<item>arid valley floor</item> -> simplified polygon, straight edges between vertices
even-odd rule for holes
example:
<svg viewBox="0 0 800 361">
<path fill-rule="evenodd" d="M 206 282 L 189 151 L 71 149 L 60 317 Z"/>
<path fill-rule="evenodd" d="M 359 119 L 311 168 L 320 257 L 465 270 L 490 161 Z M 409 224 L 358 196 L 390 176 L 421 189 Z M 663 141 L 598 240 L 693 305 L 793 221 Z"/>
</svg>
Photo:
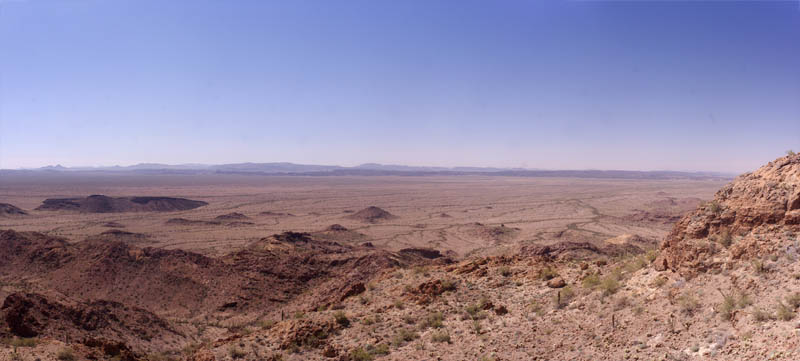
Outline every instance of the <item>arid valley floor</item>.
<svg viewBox="0 0 800 361">
<path fill-rule="evenodd" d="M 319 232 L 336 223 L 364 236 L 344 238 L 339 241 L 372 242 L 376 247 L 394 250 L 411 247 L 430 247 L 462 257 L 475 253 L 490 253 L 525 242 L 544 243 L 561 240 L 602 240 L 625 234 L 635 234 L 655 240 L 663 238 L 679 216 L 693 209 L 703 200 L 708 200 L 724 182 L 719 180 L 615 180 L 564 178 L 462 177 L 303 177 L 215 176 L 96 176 L 66 175 L 42 178 L 30 175 L 3 180 L 0 186 L 0 201 L 31 211 L 48 198 L 84 197 L 93 194 L 120 196 L 156 196 L 181 197 L 209 202 L 207 206 L 180 212 L 88 213 L 35 211 L 28 217 L 0 219 L 0 227 L 23 231 L 37 231 L 74 240 L 79 240 L 112 229 L 104 225 L 110 222 L 119 223 L 125 231 L 148 235 L 147 246 L 171 249 L 178 248 L 211 255 L 222 255 L 243 247 L 251 241 L 284 231 Z M 380 207 L 396 217 L 367 221 L 350 218 L 353 213 L 370 206 Z M 231 225 L 224 222 L 214 225 L 215 217 L 235 212 L 245 216 L 244 221 Z M 173 219 L 189 220 L 181 224 Z"/>
<path fill-rule="evenodd" d="M 796 257 L 800 198 L 800 156 L 786 156 L 727 185 L 731 179 L 608 179 L 529 177 L 436 176 L 314 177 L 226 175 L 135 175 L 17 172 L 0 179 L 0 216 L 0 340 L 0 360 L 65 360 L 88 359 L 147 360 L 561 360 L 798 359 L 794 312 L 800 304 Z"/>
</svg>

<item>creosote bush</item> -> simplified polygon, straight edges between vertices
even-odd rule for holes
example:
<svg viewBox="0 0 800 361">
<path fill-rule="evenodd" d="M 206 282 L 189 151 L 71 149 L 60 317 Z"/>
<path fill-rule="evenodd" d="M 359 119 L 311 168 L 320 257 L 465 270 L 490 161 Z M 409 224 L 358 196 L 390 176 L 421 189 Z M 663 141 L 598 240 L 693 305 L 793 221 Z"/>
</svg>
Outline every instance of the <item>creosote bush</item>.
<svg viewBox="0 0 800 361">
<path fill-rule="evenodd" d="M 363 348 L 359 347 L 351 350 L 350 355 L 350 360 L 357 361 L 370 361 L 374 359 L 374 356 L 366 350 Z"/>
<path fill-rule="evenodd" d="M 572 300 L 576 296 L 574 289 L 570 286 L 566 286 L 558 291 L 554 297 L 556 308 L 560 309 L 566 307 Z"/>
<path fill-rule="evenodd" d="M 769 312 L 758 307 L 754 307 L 752 313 L 753 319 L 758 322 L 762 322 L 767 321 L 773 319 L 774 316 L 770 313 Z"/>
<path fill-rule="evenodd" d="M 701 305 L 695 296 L 688 292 L 681 295 L 678 299 L 678 304 L 680 308 L 681 312 L 682 312 L 688 315 L 693 315 L 695 311 L 699 309 Z"/>
<path fill-rule="evenodd" d="M 557 272 L 552 268 L 552 267 L 548 266 L 540 269 L 539 270 L 537 274 L 538 278 L 539 278 L 546 281 L 555 278 L 559 276 Z"/>
<path fill-rule="evenodd" d="M 335 322 L 340 325 L 344 327 L 348 327 L 350 325 L 350 321 L 349 319 L 343 311 L 336 311 L 333 315 Z"/>
<path fill-rule="evenodd" d="M 777 319 L 784 321 L 789 321 L 795 318 L 796 314 L 795 313 L 794 308 L 779 301 L 776 306 L 776 315 Z"/>
<path fill-rule="evenodd" d="M 426 316 L 420 325 L 422 329 L 433 328 L 439 328 L 443 327 L 443 323 L 444 317 L 441 312 L 432 312 Z"/>
<path fill-rule="evenodd" d="M 393 336 L 392 341 L 393 346 L 398 347 L 402 346 L 406 343 L 414 340 L 418 338 L 419 336 L 415 331 L 410 329 L 402 328 Z"/>
<path fill-rule="evenodd" d="M 434 342 L 439 343 L 451 343 L 450 333 L 446 330 L 439 330 L 441 331 L 436 331 L 432 332 L 431 336 L 431 340 Z"/>
<path fill-rule="evenodd" d="M 57 359 L 60 361 L 74 361 L 76 360 L 76 356 L 74 354 L 72 349 L 68 348 L 64 348 L 59 351 L 57 355 Z"/>
</svg>

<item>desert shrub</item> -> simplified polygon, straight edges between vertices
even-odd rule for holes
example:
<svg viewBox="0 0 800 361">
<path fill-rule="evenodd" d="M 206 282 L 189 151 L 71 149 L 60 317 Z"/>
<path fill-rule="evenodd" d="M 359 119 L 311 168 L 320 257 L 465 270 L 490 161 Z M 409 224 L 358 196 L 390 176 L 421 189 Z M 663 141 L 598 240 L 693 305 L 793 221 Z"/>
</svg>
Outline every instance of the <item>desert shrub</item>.
<svg viewBox="0 0 800 361">
<path fill-rule="evenodd" d="M 504 277 L 508 277 L 512 274 L 511 269 L 507 266 L 503 266 L 499 268 L 499 273 Z"/>
<path fill-rule="evenodd" d="M 663 287 L 668 281 L 668 278 L 663 276 L 658 276 L 660 277 L 656 277 L 652 282 L 652 286 L 659 288 Z"/>
<path fill-rule="evenodd" d="M 34 338 L 14 338 L 12 339 L 5 339 L 4 338 L 3 343 L 13 347 L 34 347 L 38 344 L 38 340 Z"/>
<path fill-rule="evenodd" d="M 717 214 L 721 212 L 722 210 L 722 206 L 716 201 L 712 201 L 708 203 L 708 208 L 712 213 Z"/>
<path fill-rule="evenodd" d="M 372 325 L 376 323 L 376 319 L 374 317 L 368 316 L 361 319 L 361 321 L 362 324 L 367 326 Z"/>
<path fill-rule="evenodd" d="M 472 324 L 472 329 L 475 334 L 480 335 L 482 332 L 482 326 L 479 320 L 474 320 Z"/>
<path fill-rule="evenodd" d="M 557 272 L 552 268 L 552 267 L 548 266 L 540 269 L 539 270 L 537 274 L 538 278 L 539 278 L 546 281 L 555 278 L 559 276 Z"/>
<path fill-rule="evenodd" d="M 443 327 L 443 321 L 444 317 L 441 312 L 432 312 L 425 317 L 421 324 L 421 329 L 432 328 L 439 328 Z"/>
<path fill-rule="evenodd" d="M 387 344 L 382 343 L 373 346 L 369 346 L 368 345 L 367 350 L 370 354 L 375 355 L 381 356 L 382 355 L 388 355 L 390 352 L 389 345 Z"/>
<path fill-rule="evenodd" d="M 535 313 L 539 316 L 545 315 L 544 314 L 544 309 L 540 303 L 535 300 L 531 302 L 529 306 L 531 311 Z"/>
<path fill-rule="evenodd" d="M 796 292 L 786 297 L 786 301 L 788 305 L 792 307 L 793 309 L 797 309 L 800 305 L 800 292 Z"/>
<path fill-rule="evenodd" d="M 441 330 L 439 331 L 435 331 L 431 334 L 431 338 L 432 342 L 441 343 L 451 343 L 450 333 L 446 330 Z"/>
<path fill-rule="evenodd" d="M 412 341 L 418 338 L 419 336 L 415 331 L 410 329 L 402 328 L 394 335 L 392 339 L 392 343 L 395 347 L 399 347 L 403 345 L 408 342 Z"/>
<path fill-rule="evenodd" d="M 366 350 L 363 348 L 359 347 L 351 350 L 350 355 L 350 360 L 357 361 L 370 361 L 374 359 L 374 356 L 371 354 Z"/>
<path fill-rule="evenodd" d="M 560 309 L 566 307 L 572 300 L 575 296 L 575 292 L 571 286 L 567 286 L 558 291 L 555 297 L 555 301 L 556 307 Z"/>
<path fill-rule="evenodd" d="M 732 319 L 735 312 L 738 307 L 736 301 L 735 297 L 731 295 L 725 295 L 722 303 L 719 307 L 718 311 L 722 319 L 727 321 Z"/>
<path fill-rule="evenodd" d="M 231 347 L 229 350 L 229 354 L 231 358 L 236 359 L 244 358 L 247 354 L 242 350 L 237 347 Z"/>
<path fill-rule="evenodd" d="M 628 273 L 632 273 L 647 266 L 648 263 L 645 257 L 641 256 L 640 257 L 636 257 L 629 261 L 624 265 L 624 271 Z"/>
<path fill-rule="evenodd" d="M 649 263 L 653 263 L 657 257 L 658 255 L 658 251 L 654 249 L 649 251 L 645 254 L 645 257 L 648 262 Z"/>
<path fill-rule="evenodd" d="M 752 312 L 753 319 L 758 322 L 762 322 L 770 320 L 773 318 L 773 315 L 767 311 L 757 307 L 755 307 Z"/>
<path fill-rule="evenodd" d="M 601 282 L 601 277 L 597 274 L 590 274 L 583 278 L 582 283 L 583 287 L 586 288 L 593 289 L 599 286 Z"/>
<path fill-rule="evenodd" d="M 469 305 L 465 308 L 465 313 L 469 316 L 466 318 L 470 319 L 477 320 L 486 318 L 486 314 L 487 313 L 483 312 L 483 308 L 481 304 L 478 303 Z"/>
<path fill-rule="evenodd" d="M 72 361 L 76 360 L 76 356 L 74 354 L 72 349 L 68 348 L 62 348 L 57 354 L 57 359 L 61 361 Z"/>
<path fill-rule="evenodd" d="M 776 317 L 780 320 L 785 321 L 789 321 L 793 319 L 796 315 L 794 309 L 790 306 L 783 303 L 779 301 L 776 306 Z"/>
<path fill-rule="evenodd" d="M 614 275 L 610 275 L 603 278 L 600 283 L 599 287 L 602 292 L 605 296 L 611 295 L 615 293 L 619 290 L 620 286 L 619 278 Z"/>
<path fill-rule="evenodd" d="M 393 304 L 393 305 L 396 309 L 403 310 L 405 306 L 402 300 L 398 299 Z"/>
<path fill-rule="evenodd" d="M 786 153 L 787 155 L 792 156 L 796 155 L 796 154 L 793 150 L 789 149 L 791 150 L 787 150 Z"/>
<path fill-rule="evenodd" d="M 680 308 L 681 312 L 682 312 L 688 315 L 691 315 L 700 308 L 700 304 L 696 297 L 689 293 L 683 293 L 678 299 L 678 304 Z"/>
<path fill-rule="evenodd" d="M 456 290 L 456 281 L 449 279 L 442 279 L 441 282 L 442 288 L 445 292 L 449 291 L 453 291 Z"/>
<path fill-rule="evenodd" d="M 630 307 L 630 300 L 627 296 L 622 296 L 617 298 L 614 302 L 614 309 L 618 311 L 621 310 L 628 308 L 629 305 Z"/>
<path fill-rule="evenodd" d="M 273 327 L 277 322 L 273 320 L 261 320 L 257 322 L 257 326 L 263 329 L 269 329 Z"/>
<path fill-rule="evenodd" d="M 732 245 L 733 241 L 733 237 L 729 231 L 725 230 L 725 231 L 721 232 L 718 237 L 717 240 L 720 244 L 726 248 L 730 247 Z"/>
<path fill-rule="evenodd" d="M 340 325 L 344 327 L 348 327 L 350 325 L 350 321 L 349 319 L 343 311 L 336 311 L 333 315 L 335 322 Z"/>
<path fill-rule="evenodd" d="M 756 259 L 752 261 L 752 266 L 754 271 L 758 274 L 763 274 L 768 272 L 769 268 L 763 260 L 759 259 Z"/>
</svg>

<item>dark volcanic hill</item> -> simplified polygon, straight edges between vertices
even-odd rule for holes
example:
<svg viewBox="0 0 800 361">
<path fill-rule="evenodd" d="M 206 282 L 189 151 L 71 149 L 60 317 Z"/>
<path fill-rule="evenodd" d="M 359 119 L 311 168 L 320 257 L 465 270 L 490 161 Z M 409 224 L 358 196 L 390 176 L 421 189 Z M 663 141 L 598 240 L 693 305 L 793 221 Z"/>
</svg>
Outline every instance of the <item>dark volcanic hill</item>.
<svg viewBox="0 0 800 361">
<path fill-rule="evenodd" d="M 0 203 L 0 217 L 7 216 L 22 216 L 27 215 L 27 212 L 26 212 L 19 208 L 13 205 L 5 203 Z"/>
<path fill-rule="evenodd" d="M 165 320 L 146 310 L 111 301 L 101 301 L 79 302 L 73 305 L 64 304 L 36 293 L 14 293 L 5 298 L 0 309 L 0 324 L 4 323 L 4 330 L 0 330 L 0 335 L 7 331 L 9 335 L 29 338 L 36 337 L 47 337 L 65 340 L 75 340 L 84 346 L 96 349 L 105 356 L 122 360 L 133 360 L 142 359 L 142 354 L 158 350 L 168 344 L 186 341 L 188 336 L 177 330 Z"/>
<path fill-rule="evenodd" d="M 136 247 L 128 242 L 106 238 L 92 238 L 72 244 L 65 240 L 33 232 L 6 231 L 0 231 L 0 249 L 8 251 L 0 253 L 0 277 L 34 276 L 41 280 L 41 286 L 83 300 L 109 300 L 124 303 L 154 312 L 188 316 L 232 308 L 245 312 L 297 301 L 298 307 L 309 309 L 333 304 L 361 289 L 371 278 L 384 270 L 398 266 L 429 263 L 429 259 L 412 254 L 396 253 L 365 247 L 344 245 L 315 239 L 309 234 L 288 232 L 255 241 L 245 249 L 220 258 L 213 258 L 186 251 Z M 296 299 L 302 294 L 303 300 Z"/>
<path fill-rule="evenodd" d="M 146 212 L 150 211 L 159 212 L 181 211 L 197 208 L 209 204 L 202 201 L 191 200 L 182 198 L 162 197 L 120 197 L 114 198 L 102 195 L 92 195 L 85 198 L 73 198 L 47 199 L 35 210 L 62 211 L 75 211 L 89 213 L 109 213 L 132 212 Z"/>
<path fill-rule="evenodd" d="M 376 223 L 381 221 L 394 219 L 398 217 L 378 207 L 370 206 L 346 217 L 347 218 L 369 223 Z"/>
</svg>

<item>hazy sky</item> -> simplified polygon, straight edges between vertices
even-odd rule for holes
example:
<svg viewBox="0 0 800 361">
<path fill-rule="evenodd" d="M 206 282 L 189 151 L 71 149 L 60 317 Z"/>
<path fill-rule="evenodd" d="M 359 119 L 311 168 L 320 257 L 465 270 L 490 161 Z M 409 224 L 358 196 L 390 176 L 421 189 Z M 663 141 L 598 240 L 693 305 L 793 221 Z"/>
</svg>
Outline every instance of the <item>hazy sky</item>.
<svg viewBox="0 0 800 361">
<path fill-rule="evenodd" d="M 800 2 L 796 1 L 498 1 L 436 0 L 288 1 L 0 0 L 0 168 L 127 164 L 142 162 L 203 163 L 291 161 L 301 163 L 352 165 L 368 162 L 447 166 L 500 166 L 561 169 L 642 169 L 746 171 L 779 156 L 789 148 L 800 151 Z"/>
</svg>

